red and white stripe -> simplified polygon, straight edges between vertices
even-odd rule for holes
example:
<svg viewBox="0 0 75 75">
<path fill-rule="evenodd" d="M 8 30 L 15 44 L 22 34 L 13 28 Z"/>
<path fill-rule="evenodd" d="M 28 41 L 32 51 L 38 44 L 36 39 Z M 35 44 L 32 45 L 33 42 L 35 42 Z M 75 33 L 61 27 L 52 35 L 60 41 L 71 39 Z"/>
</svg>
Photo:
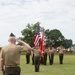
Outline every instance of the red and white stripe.
<svg viewBox="0 0 75 75">
<path fill-rule="evenodd" d="M 41 36 L 37 34 L 34 41 L 34 45 L 36 46 L 39 42 L 39 41 L 41 38 Z"/>
</svg>

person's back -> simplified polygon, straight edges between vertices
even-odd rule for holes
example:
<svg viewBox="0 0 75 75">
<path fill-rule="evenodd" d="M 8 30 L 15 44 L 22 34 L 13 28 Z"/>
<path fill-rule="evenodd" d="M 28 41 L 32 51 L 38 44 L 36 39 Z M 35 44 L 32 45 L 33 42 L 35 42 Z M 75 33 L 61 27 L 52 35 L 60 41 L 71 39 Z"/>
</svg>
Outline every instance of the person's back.
<svg viewBox="0 0 75 75">
<path fill-rule="evenodd" d="M 31 50 L 31 47 L 26 43 L 21 40 L 17 39 L 12 33 L 11 36 L 10 35 L 8 42 L 9 40 L 9 44 L 3 47 L 2 46 L 1 55 L 2 60 L 1 63 L 1 67 L 3 71 L 4 69 L 4 64 L 5 66 L 5 75 L 20 75 L 20 70 L 21 72 L 20 68 L 19 63 L 20 65 L 20 52 L 22 51 Z M 16 41 L 22 44 L 24 46 L 17 45 L 16 46 Z"/>
<path fill-rule="evenodd" d="M 13 45 L 15 44 L 8 44 L 8 45 L 3 47 L 2 49 L 3 51 L 3 57 L 5 62 L 5 66 L 7 66 L 11 65 L 11 66 L 15 65 L 19 65 L 20 63 L 19 64 L 20 60 L 20 52 L 23 48 L 24 47 Z"/>
</svg>

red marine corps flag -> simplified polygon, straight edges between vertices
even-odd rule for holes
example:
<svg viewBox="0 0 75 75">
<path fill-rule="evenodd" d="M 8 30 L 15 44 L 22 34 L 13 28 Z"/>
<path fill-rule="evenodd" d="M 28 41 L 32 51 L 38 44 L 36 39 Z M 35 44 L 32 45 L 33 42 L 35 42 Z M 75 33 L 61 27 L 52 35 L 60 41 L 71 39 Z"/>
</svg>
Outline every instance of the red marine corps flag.
<svg viewBox="0 0 75 75">
<path fill-rule="evenodd" d="M 43 57 L 44 55 L 44 28 L 42 28 L 42 34 L 41 38 L 40 49 Z"/>
<path fill-rule="evenodd" d="M 40 26 L 38 25 L 35 38 L 34 41 L 34 46 L 38 45 L 41 38 L 40 33 Z"/>
<path fill-rule="evenodd" d="M 40 26 L 38 25 L 35 38 L 34 41 L 34 46 L 39 45 L 42 55 L 43 57 L 44 55 L 44 28 L 42 28 L 42 35 L 40 35 Z"/>
</svg>

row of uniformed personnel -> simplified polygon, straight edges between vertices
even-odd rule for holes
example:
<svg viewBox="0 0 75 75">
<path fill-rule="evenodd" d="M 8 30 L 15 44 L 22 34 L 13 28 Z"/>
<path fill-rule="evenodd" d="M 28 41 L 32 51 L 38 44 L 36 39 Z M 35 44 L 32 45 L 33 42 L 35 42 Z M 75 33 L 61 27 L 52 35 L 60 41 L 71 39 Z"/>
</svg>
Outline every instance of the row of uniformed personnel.
<svg viewBox="0 0 75 75">
<path fill-rule="evenodd" d="M 56 48 L 58 49 L 55 49 L 55 48 L 51 46 L 46 49 L 45 50 L 46 57 L 44 54 L 44 62 L 46 63 L 44 63 L 46 66 L 47 57 L 47 53 L 49 56 L 49 64 L 52 65 L 54 61 L 54 54 L 57 50 L 59 54 L 59 60 L 60 64 L 63 64 L 63 60 L 64 52 L 64 47 L 62 45 Z"/>
<path fill-rule="evenodd" d="M 51 46 L 47 48 L 44 50 L 44 55 L 43 59 L 41 55 L 40 60 L 40 64 L 42 64 L 46 65 L 47 63 L 47 54 L 49 57 L 49 64 L 52 65 L 53 63 L 54 58 L 54 54 L 57 50 L 59 53 L 59 60 L 60 64 L 63 64 L 63 60 L 64 52 L 64 47 L 62 46 L 56 48 L 58 49 L 55 49 L 55 48 Z M 32 64 L 34 64 L 34 52 L 32 52 Z"/>
<path fill-rule="evenodd" d="M 39 68 L 40 64 L 42 64 L 46 65 L 47 63 L 47 54 L 49 57 L 49 63 L 51 66 L 54 62 L 54 54 L 56 51 L 57 50 L 59 53 L 59 63 L 62 64 L 63 64 L 63 60 L 64 52 L 64 47 L 63 46 L 57 47 L 57 49 L 55 49 L 55 48 L 51 46 L 45 49 L 44 52 L 44 57 L 40 56 L 42 55 L 38 45 L 31 51 L 32 59 L 32 64 L 35 65 L 35 72 L 39 72 Z M 29 58 L 29 60 L 30 60 L 30 59 Z"/>
</svg>

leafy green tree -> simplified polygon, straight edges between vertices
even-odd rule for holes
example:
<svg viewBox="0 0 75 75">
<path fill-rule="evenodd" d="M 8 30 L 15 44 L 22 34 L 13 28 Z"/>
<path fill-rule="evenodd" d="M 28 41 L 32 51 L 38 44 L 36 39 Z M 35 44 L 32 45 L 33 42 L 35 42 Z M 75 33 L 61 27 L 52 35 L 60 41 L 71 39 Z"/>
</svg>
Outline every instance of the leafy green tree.
<svg viewBox="0 0 75 75">
<path fill-rule="evenodd" d="M 62 44 L 62 42 L 65 38 L 64 37 L 60 31 L 56 29 L 51 30 L 47 29 L 45 32 L 46 42 L 47 47 L 49 45 L 54 45 L 52 46 L 56 47 Z"/>
<path fill-rule="evenodd" d="M 69 40 L 70 39 L 65 39 L 64 41 L 63 39 L 62 45 L 66 48 L 68 48 L 72 46 L 72 40 L 71 39 Z"/>
<path fill-rule="evenodd" d="M 47 29 L 46 31 L 45 29 L 45 43 L 46 47 L 50 45 L 54 45 L 52 46 L 57 47 L 61 45 L 62 45 L 66 48 L 70 47 L 72 44 L 72 40 L 71 39 L 69 40 L 64 38 L 64 37 L 60 31 L 56 29 L 51 30 Z M 29 45 L 33 47 L 34 45 L 34 40 L 36 33 L 36 31 L 39 24 L 40 27 L 40 22 L 38 22 L 34 24 L 30 24 L 28 23 L 26 27 L 24 27 L 26 28 L 21 31 L 23 37 L 19 37 L 20 39 L 28 43 L 29 44 L 31 44 Z M 41 26 L 40 29 L 42 29 Z"/>
<path fill-rule="evenodd" d="M 21 31 L 23 37 L 20 37 L 20 39 L 28 43 L 29 44 L 31 44 L 29 45 L 33 47 L 34 46 L 34 42 L 33 44 L 35 35 L 36 34 L 37 26 L 41 24 L 38 22 L 34 24 L 30 24 L 28 23 L 26 27 L 26 28 Z"/>
<path fill-rule="evenodd" d="M 45 45 L 47 48 L 50 44 L 51 46 L 50 34 L 50 30 L 48 29 L 46 30 L 45 31 Z"/>
</svg>

